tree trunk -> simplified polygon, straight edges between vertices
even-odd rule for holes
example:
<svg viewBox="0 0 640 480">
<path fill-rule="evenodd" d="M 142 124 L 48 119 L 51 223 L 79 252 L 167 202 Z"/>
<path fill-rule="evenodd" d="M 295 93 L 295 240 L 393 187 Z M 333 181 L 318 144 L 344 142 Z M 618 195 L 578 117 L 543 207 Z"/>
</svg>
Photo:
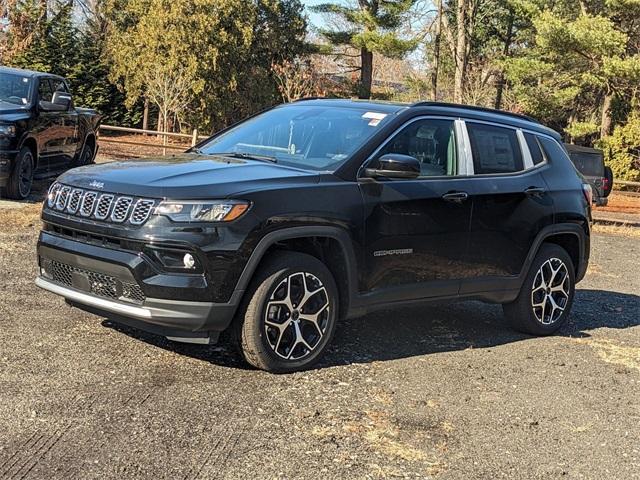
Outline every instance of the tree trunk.
<svg viewBox="0 0 640 480">
<path fill-rule="evenodd" d="M 149 99 L 145 98 L 144 102 L 143 119 L 142 129 L 144 130 L 148 130 L 149 110 Z"/>
<path fill-rule="evenodd" d="M 431 99 L 437 102 L 437 94 L 438 80 L 440 57 L 440 49 L 443 11 L 442 10 L 442 0 L 437 0 L 437 12 L 438 17 L 435 34 L 434 43 L 434 55 L 432 73 L 431 81 L 432 85 Z"/>
<path fill-rule="evenodd" d="M 360 86 L 360 92 L 359 97 L 363 99 L 368 99 L 371 97 L 371 93 L 373 69 L 373 52 L 369 51 L 363 47 L 361 50 L 361 63 Z"/>
<path fill-rule="evenodd" d="M 601 127 L 600 138 L 602 138 L 612 133 L 612 122 L 611 109 L 613 98 L 613 93 L 607 92 L 604 97 L 602 105 Z"/>
<path fill-rule="evenodd" d="M 466 81 L 467 47 L 468 40 L 466 30 L 467 18 L 467 0 L 457 0 L 456 17 L 456 25 L 457 23 L 456 34 L 455 63 L 454 88 L 454 103 L 462 103 L 464 86 Z"/>
<path fill-rule="evenodd" d="M 503 58 L 507 58 L 509 56 L 510 46 L 513 39 L 513 30 L 514 16 L 513 11 L 510 10 L 510 14 L 509 16 L 503 51 Z M 502 105 L 502 101 L 504 88 L 506 80 L 505 75 L 503 70 L 500 70 L 497 80 L 496 89 L 495 108 L 500 109 Z"/>
</svg>

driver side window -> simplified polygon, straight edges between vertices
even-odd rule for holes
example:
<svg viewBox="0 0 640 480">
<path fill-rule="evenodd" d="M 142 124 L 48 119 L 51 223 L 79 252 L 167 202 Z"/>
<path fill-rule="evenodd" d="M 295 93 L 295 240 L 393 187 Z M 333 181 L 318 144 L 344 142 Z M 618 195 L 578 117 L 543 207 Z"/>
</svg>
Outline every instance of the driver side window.
<svg viewBox="0 0 640 480">
<path fill-rule="evenodd" d="M 421 168 L 420 177 L 446 176 L 456 175 L 457 167 L 456 152 L 455 125 L 453 120 L 424 119 L 415 121 L 406 126 L 385 145 L 380 152 L 379 156 L 391 153 L 407 155 L 414 157 L 420 162 Z"/>
</svg>

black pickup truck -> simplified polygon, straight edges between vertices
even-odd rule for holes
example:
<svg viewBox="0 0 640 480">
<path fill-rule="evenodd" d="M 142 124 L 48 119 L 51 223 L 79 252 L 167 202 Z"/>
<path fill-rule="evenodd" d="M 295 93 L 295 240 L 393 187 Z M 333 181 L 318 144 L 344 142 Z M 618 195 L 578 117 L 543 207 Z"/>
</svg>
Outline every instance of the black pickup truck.
<svg viewBox="0 0 640 480">
<path fill-rule="evenodd" d="M 66 79 L 50 74 L 4 67 L 0 67 L 0 190 L 4 190 L 6 196 L 15 199 L 24 199 L 29 195 L 34 179 L 56 176 L 71 167 L 85 165 L 93 162 L 97 151 L 97 130 L 100 120 L 99 114 L 93 110 L 74 107 L 71 94 Z"/>
</svg>

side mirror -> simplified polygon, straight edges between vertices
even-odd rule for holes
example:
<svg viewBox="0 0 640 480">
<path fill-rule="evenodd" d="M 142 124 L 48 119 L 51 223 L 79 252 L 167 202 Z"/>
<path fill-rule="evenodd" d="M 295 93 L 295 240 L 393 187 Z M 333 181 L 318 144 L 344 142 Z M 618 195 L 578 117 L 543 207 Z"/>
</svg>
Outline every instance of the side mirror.
<svg viewBox="0 0 640 480">
<path fill-rule="evenodd" d="M 373 178 L 381 177 L 392 178 L 396 178 L 411 179 L 416 178 L 421 174 L 420 163 L 416 158 L 412 156 L 394 153 L 390 153 L 384 155 L 372 162 L 365 170 L 365 176 Z"/>
<path fill-rule="evenodd" d="M 50 102 L 42 100 L 38 103 L 41 110 L 46 111 L 66 111 L 70 109 L 72 102 L 72 97 L 70 93 L 59 91 L 55 91 L 52 97 L 52 101 Z"/>
<path fill-rule="evenodd" d="M 72 101 L 72 96 L 70 93 L 61 91 L 55 91 L 52 98 L 52 104 L 63 107 L 67 110 L 71 107 Z"/>
</svg>

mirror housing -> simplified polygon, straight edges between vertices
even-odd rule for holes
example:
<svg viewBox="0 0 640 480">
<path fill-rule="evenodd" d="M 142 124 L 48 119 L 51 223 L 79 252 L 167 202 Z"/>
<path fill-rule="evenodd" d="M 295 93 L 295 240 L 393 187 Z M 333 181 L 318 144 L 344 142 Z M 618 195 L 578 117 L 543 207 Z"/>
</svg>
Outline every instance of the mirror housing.
<svg viewBox="0 0 640 480">
<path fill-rule="evenodd" d="M 52 97 L 52 101 L 49 102 L 42 100 L 39 103 L 39 107 L 44 111 L 66 111 L 70 109 L 72 104 L 72 97 L 70 93 L 59 91 L 55 91 Z"/>
<path fill-rule="evenodd" d="M 390 153 L 382 156 L 372 162 L 369 167 L 365 168 L 365 176 L 373 178 L 383 177 L 388 178 L 411 179 L 417 178 L 421 174 L 420 163 L 415 157 L 396 153 Z"/>
</svg>

